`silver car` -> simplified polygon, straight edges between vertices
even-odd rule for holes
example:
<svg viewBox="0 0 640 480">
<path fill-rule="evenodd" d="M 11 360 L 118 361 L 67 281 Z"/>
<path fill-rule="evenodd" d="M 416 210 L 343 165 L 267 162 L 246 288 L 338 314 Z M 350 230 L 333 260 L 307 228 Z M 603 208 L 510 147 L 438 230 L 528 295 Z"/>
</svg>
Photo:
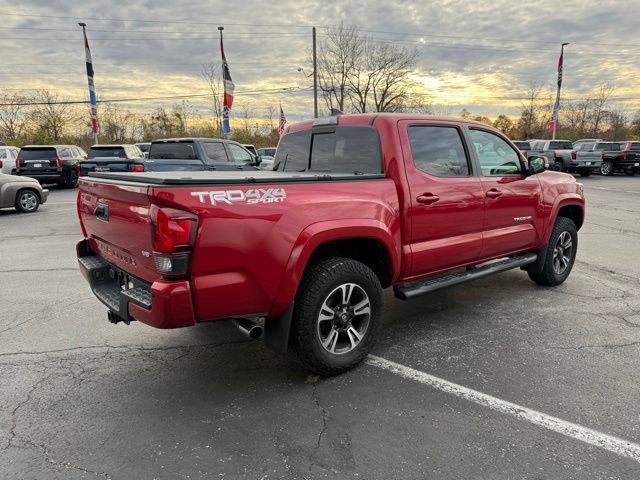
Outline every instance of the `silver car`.
<svg viewBox="0 0 640 480">
<path fill-rule="evenodd" d="M 35 212 L 41 204 L 46 202 L 49 191 L 43 188 L 37 180 L 31 178 L 12 175 L 8 175 L 0 173 L 0 208 L 15 208 L 18 212 L 27 213 Z"/>
<path fill-rule="evenodd" d="M 15 165 L 17 157 L 19 152 L 19 148 L 11 146 L 0 146 L 0 173 L 9 174 L 15 174 L 16 169 Z"/>
</svg>

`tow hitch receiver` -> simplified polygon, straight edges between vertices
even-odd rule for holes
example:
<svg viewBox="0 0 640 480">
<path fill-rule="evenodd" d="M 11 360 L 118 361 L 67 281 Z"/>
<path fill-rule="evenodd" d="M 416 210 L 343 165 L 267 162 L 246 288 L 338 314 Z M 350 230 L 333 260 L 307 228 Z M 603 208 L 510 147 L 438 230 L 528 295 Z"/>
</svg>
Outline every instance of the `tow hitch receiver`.
<svg viewBox="0 0 640 480">
<path fill-rule="evenodd" d="M 130 325 L 130 320 L 121 317 L 112 311 L 108 309 L 108 319 L 110 323 L 115 324 L 120 323 L 118 322 L 123 322 L 127 325 Z"/>
</svg>

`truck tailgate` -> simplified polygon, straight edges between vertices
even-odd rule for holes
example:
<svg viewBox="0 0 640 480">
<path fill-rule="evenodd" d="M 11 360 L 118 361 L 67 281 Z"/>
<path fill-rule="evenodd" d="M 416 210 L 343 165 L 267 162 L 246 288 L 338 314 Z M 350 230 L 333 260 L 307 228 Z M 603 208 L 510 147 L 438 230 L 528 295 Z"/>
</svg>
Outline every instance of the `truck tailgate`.
<svg viewBox="0 0 640 480">
<path fill-rule="evenodd" d="M 148 282 L 153 282 L 159 278 L 152 255 L 152 231 L 149 215 L 150 202 L 147 193 L 148 186 L 110 183 L 83 177 L 80 183 L 78 202 L 78 212 L 81 222 L 85 229 L 91 249 L 110 263 L 130 274 Z"/>
</svg>

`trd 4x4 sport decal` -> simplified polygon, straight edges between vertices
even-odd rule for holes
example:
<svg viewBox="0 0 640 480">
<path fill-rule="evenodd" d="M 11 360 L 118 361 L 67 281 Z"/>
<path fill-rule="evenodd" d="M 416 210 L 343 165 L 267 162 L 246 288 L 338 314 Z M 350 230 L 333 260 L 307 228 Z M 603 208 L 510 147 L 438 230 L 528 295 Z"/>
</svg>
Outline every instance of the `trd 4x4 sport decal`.
<svg viewBox="0 0 640 480">
<path fill-rule="evenodd" d="M 274 189 L 251 189 L 245 192 L 241 190 L 229 190 L 201 191 L 191 192 L 191 196 L 198 197 L 199 201 L 204 204 L 209 203 L 214 206 L 223 203 L 230 205 L 236 203 L 256 204 L 261 203 L 281 203 L 285 201 L 286 197 L 286 191 L 282 188 L 276 188 Z"/>
</svg>

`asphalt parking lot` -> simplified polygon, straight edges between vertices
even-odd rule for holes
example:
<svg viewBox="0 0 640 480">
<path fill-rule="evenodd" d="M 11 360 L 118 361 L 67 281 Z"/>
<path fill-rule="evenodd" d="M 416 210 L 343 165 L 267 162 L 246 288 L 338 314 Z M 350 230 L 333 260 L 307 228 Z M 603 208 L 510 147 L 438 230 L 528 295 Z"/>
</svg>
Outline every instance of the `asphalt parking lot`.
<svg viewBox="0 0 640 480">
<path fill-rule="evenodd" d="M 160 331 L 137 323 L 113 326 L 106 321 L 106 309 L 93 296 L 76 267 L 74 245 L 81 235 L 75 216 L 75 191 L 52 189 L 48 202 L 35 214 L 0 213 L 0 479 L 78 479 L 82 478 L 141 479 L 207 478 L 250 479 L 358 478 L 365 479 L 640 479 L 640 177 L 592 177 L 583 179 L 588 205 L 586 224 L 581 231 L 577 261 L 569 281 L 554 290 L 535 286 L 522 271 L 513 271 L 403 303 L 386 294 L 385 326 L 371 361 L 346 374 L 326 380 L 308 376 L 292 357 L 274 354 L 257 342 L 246 341 L 229 323 L 221 322 L 178 331 Z"/>
</svg>

